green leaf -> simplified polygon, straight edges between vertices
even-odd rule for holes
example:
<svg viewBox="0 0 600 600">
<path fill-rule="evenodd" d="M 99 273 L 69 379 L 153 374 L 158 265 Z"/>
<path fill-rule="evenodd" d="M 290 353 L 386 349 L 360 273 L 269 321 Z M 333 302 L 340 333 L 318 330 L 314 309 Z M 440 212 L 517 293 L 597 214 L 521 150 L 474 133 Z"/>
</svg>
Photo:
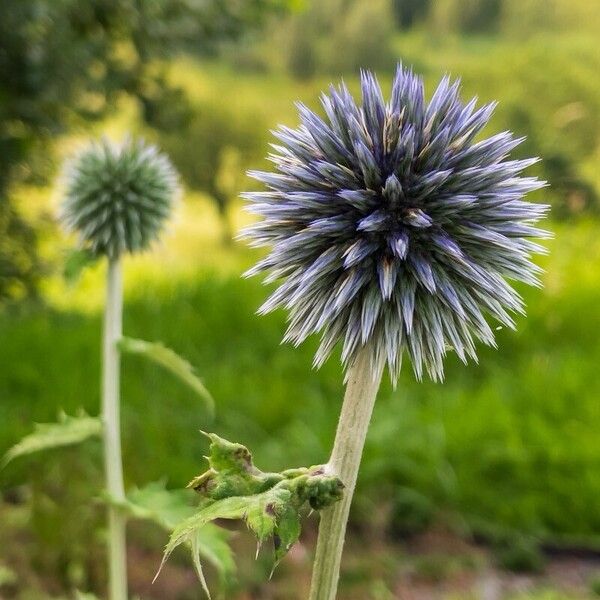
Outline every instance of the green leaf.
<svg viewBox="0 0 600 600">
<path fill-rule="evenodd" d="M 195 513 L 195 508 L 191 505 L 189 494 L 184 490 L 167 490 L 164 481 L 150 483 L 142 488 L 135 488 L 127 493 L 127 509 L 132 516 L 140 519 L 151 520 L 169 532 L 173 530 L 177 524 L 188 518 Z"/>
<path fill-rule="evenodd" d="M 96 263 L 100 257 L 88 249 L 71 249 L 66 255 L 63 270 L 63 276 L 68 284 L 73 284 L 77 282 L 81 275 L 84 269 Z"/>
<path fill-rule="evenodd" d="M 330 475 L 322 466 L 286 470 L 280 473 L 263 472 L 253 464 L 252 455 L 244 445 L 230 442 L 214 434 L 204 434 L 211 440 L 208 471 L 194 478 L 189 485 L 201 495 L 203 503 L 197 512 L 178 525 L 174 530 L 167 544 L 159 572 L 173 551 L 183 543 L 191 546 L 193 562 L 203 587 L 208 595 L 199 557 L 200 549 L 194 537 L 212 521 L 218 519 L 243 519 L 257 537 L 259 546 L 270 536 L 274 540 L 274 568 L 298 539 L 301 531 L 300 512 L 305 503 L 318 510 L 330 505 L 341 498 L 343 485 L 339 479 Z"/>
<path fill-rule="evenodd" d="M 247 523 L 251 530 L 256 534 L 259 544 L 272 535 L 275 529 L 276 521 L 275 504 L 268 493 L 264 493 L 254 497 L 254 503 L 250 503 L 245 515 Z M 289 499 L 289 492 L 288 491 L 286 500 Z M 287 492 L 285 489 L 281 491 Z"/>
<path fill-rule="evenodd" d="M 260 544 L 269 537 L 273 536 L 275 547 L 275 566 L 300 535 L 299 505 L 292 491 L 288 488 L 291 480 L 285 480 L 265 492 L 248 496 L 234 496 L 210 502 L 175 528 L 165 549 L 164 555 L 157 576 L 173 551 L 182 544 L 192 545 L 192 557 L 201 582 L 203 582 L 202 570 L 198 568 L 199 559 L 198 552 L 193 548 L 199 548 L 195 542 L 195 537 L 215 519 L 243 519 L 256 535 Z"/>
<path fill-rule="evenodd" d="M 82 411 L 78 416 L 72 417 L 60 412 L 57 423 L 47 423 L 35 424 L 34 432 L 24 437 L 15 445 L 7 451 L 0 463 L 0 467 L 4 467 L 15 458 L 31 454 L 39 451 L 72 445 L 82 442 L 92 437 L 99 437 L 102 432 L 102 423 L 99 417 L 91 417 Z"/>
<path fill-rule="evenodd" d="M 299 538 L 301 531 L 300 516 L 298 510 L 295 506 L 288 504 L 284 504 L 281 508 L 277 520 L 277 526 L 274 535 L 274 548 L 275 560 L 273 569 L 277 566 L 280 561 L 287 553 L 291 547 Z"/>
<path fill-rule="evenodd" d="M 194 515 L 197 509 L 190 504 L 190 494 L 184 490 L 170 490 L 166 489 L 164 480 L 148 484 L 142 488 L 135 488 L 127 494 L 127 500 L 123 507 L 132 517 L 145 520 L 150 520 L 169 532 L 173 531 L 177 524 Z M 209 561 L 217 570 L 222 580 L 235 571 L 235 564 L 232 551 L 228 542 L 231 533 L 215 525 L 208 523 L 196 531 L 193 540 L 198 555 Z"/>
<path fill-rule="evenodd" d="M 210 600 L 211 598 L 210 592 L 205 578 L 200 560 L 200 554 L 199 535 L 193 535 L 190 540 L 192 557 L 195 570 L 201 583 L 203 589 L 209 599 Z"/>
<path fill-rule="evenodd" d="M 149 342 L 132 338 L 122 337 L 119 343 L 119 348 L 125 353 L 140 355 L 168 370 L 195 391 L 198 396 L 203 399 L 208 410 L 214 415 L 214 400 L 202 382 L 194 372 L 194 370 L 190 363 L 181 357 L 172 350 L 159 342 Z"/>
<path fill-rule="evenodd" d="M 184 543 L 190 545 L 195 568 L 206 593 L 210 598 L 199 561 L 199 555 L 204 553 L 208 559 L 214 563 L 223 561 L 223 548 L 217 548 L 213 543 L 213 555 L 207 554 L 201 540 L 207 541 L 206 527 L 217 528 L 209 522 L 218 518 L 233 519 L 239 519 L 244 515 L 246 504 L 243 498 L 228 498 L 228 499 L 211 504 L 189 518 L 175 528 L 166 546 L 162 560 L 154 579 L 156 580 L 169 557 L 176 548 Z M 213 532 L 210 528 L 208 535 Z"/>
<path fill-rule="evenodd" d="M 163 563 L 174 550 L 180 545 L 190 540 L 191 536 L 195 534 L 201 527 L 214 520 L 219 519 L 242 519 L 246 512 L 249 502 L 248 497 L 231 497 L 209 504 L 202 508 L 192 516 L 181 523 L 175 528 L 165 549 L 165 556 Z"/>
<path fill-rule="evenodd" d="M 286 504 L 292 500 L 292 494 L 288 489 L 276 487 L 263 493 L 251 496 L 233 497 L 218 500 L 206 505 L 195 514 L 177 526 L 173 532 L 165 549 L 164 555 L 157 576 L 173 551 L 182 544 L 187 544 L 191 546 L 192 556 L 196 570 L 203 586 L 208 594 L 198 556 L 202 553 L 202 545 L 203 533 L 213 520 L 220 519 L 245 519 L 250 528 L 256 533 L 260 543 L 275 531 L 276 515 L 286 513 Z M 290 538 L 287 531 L 293 528 L 287 525 L 284 534 L 287 543 Z M 297 516 L 298 534 L 294 541 L 298 539 L 300 524 Z M 291 543 L 285 547 L 290 548 Z"/>
<path fill-rule="evenodd" d="M 197 548 L 201 556 L 212 564 L 218 571 L 222 581 L 235 572 L 236 568 L 233 552 L 229 543 L 232 534 L 226 530 L 216 525 L 210 523 L 196 531 L 197 543 Z"/>
</svg>

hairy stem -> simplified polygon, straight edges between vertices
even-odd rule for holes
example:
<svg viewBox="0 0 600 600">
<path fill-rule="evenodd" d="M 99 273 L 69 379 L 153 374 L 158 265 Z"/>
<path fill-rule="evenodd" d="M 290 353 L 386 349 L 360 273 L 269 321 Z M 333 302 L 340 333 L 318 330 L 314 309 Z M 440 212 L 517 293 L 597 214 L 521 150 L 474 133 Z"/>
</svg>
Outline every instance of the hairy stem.
<svg viewBox="0 0 600 600">
<path fill-rule="evenodd" d="M 349 370 L 347 386 L 336 434 L 333 450 L 328 465 L 332 473 L 341 479 L 345 486 L 343 498 L 331 507 L 322 511 L 309 600 L 335 600 L 341 560 L 349 511 L 358 474 L 363 449 L 370 420 L 378 389 L 380 385 L 384 362 L 373 366 L 369 349 L 364 349 Z"/>
<path fill-rule="evenodd" d="M 122 464 L 120 428 L 120 353 L 117 345 L 122 336 L 122 310 L 123 298 L 121 265 L 118 258 L 109 260 L 107 276 L 107 292 L 104 322 L 102 390 L 102 416 L 103 422 L 105 474 L 107 491 L 112 501 L 108 509 L 109 532 L 108 541 L 109 575 L 109 600 L 127 600 L 127 592 L 125 529 L 126 521 L 125 516 L 117 505 L 125 501 Z"/>
</svg>

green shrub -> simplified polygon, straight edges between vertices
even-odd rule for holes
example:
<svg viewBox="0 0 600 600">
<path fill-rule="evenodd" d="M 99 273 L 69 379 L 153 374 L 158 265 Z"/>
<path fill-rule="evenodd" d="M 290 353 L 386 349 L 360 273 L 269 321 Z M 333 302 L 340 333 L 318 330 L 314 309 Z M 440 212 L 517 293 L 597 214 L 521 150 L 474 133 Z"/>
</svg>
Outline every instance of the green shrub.
<svg viewBox="0 0 600 600">
<path fill-rule="evenodd" d="M 525 537 L 519 537 L 514 539 L 510 539 L 496 546 L 494 551 L 497 564 L 504 569 L 520 573 L 540 573 L 543 569 L 545 563 L 544 558 L 535 542 Z"/>
<path fill-rule="evenodd" d="M 288 43 L 287 67 L 292 76 L 300 80 L 309 79 L 315 75 L 318 67 L 317 50 L 315 36 L 311 31 L 310 27 L 306 27 L 307 23 L 302 20 L 298 20 L 291 23 L 289 32 Z"/>
<path fill-rule="evenodd" d="M 597 572 L 590 578 L 589 583 L 589 587 L 591 592 L 596 596 L 600 597 L 600 573 Z"/>
<path fill-rule="evenodd" d="M 391 44 L 394 31 L 394 20 L 389 0 L 371 0 L 367 2 L 357 0 L 346 3 L 341 19 L 339 13 L 325 42 L 323 61 L 325 70 L 332 72 L 355 72 L 362 68 L 378 70 L 392 70 L 395 64 L 395 58 L 392 51 Z"/>
<path fill-rule="evenodd" d="M 391 517 L 391 529 L 394 534 L 402 537 L 415 535 L 424 531 L 432 524 L 435 518 L 435 507 L 433 501 L 415 490 L 404 488 L 399 488 L 396 493 L 393 504 L 393 509 Z"/>
<path fill-rule="evenodd" d="M 402 28 L 409 28 L 417 24 L 427 15 L 431 5 L 431 0 L 392 0 L 392 6 L 398 25 Z"/>
<path fill-rule="evenodd" d="M 324 2 L 313 0 L 304 12 L 292 16 L 281 26 L 277 25 L 277 55 L 283 47 L 285 56 L 284 65 L 293 76 L 299 79 L 307 79 L 318 73 L 343 73 L 356 72 L 362 68 L 385 70 L 392 70 L 396 61 L 392 46 L 395 29 L 394 16 L 389 0 L 331 0 Z M 277 63 L 277 58 L 272 58 L 273 63 Z"/>
<path fill-rule="evenodd" d="M 229 241 L 232 235 L 228 219 L 229 203 L 243 191 L 245 172 L 250 165 L 259 161 L 266 149 L 268 131 L 262 116 L 239 105 L 210 100 L 194 104 L 186 122 L 180 127 L 163 131 L 160 136 L 160 145 L 170 157 L 188 187 L 194 190 L 204 192 L 214 201 L 223 222 L 225 240 Z"/>
<path fill-rule="evenodd" d="M 446 33 L 477 33 L 494 31 L 498 26 L 502 8 L 502 0 L 439 0 L 431 5 L 430 18 L 434 30 Z"/>
</svg>

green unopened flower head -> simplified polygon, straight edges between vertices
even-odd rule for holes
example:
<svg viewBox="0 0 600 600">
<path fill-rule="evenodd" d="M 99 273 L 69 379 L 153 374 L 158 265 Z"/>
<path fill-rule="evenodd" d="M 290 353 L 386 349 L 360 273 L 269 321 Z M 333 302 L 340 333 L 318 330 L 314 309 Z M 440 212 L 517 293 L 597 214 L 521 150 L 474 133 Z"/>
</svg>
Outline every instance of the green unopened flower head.
<svg viewBox="0 0 600 600">
<path fill-rule="evenodd" d="M 178 181 L 177 174 L 169 159 L 155 147 L 140 140 L 125 139 L 122 143 L 114 143 L 104 138 L 99 141 L 92 142 L 67 163 L 65 170 L 65 186 L 64 199 L 61 210 L 61 219 L 69 229 L 79 233 L 82 244 L 96 255 L 105 255 L 113 259 L 126 252 L 134 253 L 146 249 L 162 230 L 178 194 Z"/>
</svg>

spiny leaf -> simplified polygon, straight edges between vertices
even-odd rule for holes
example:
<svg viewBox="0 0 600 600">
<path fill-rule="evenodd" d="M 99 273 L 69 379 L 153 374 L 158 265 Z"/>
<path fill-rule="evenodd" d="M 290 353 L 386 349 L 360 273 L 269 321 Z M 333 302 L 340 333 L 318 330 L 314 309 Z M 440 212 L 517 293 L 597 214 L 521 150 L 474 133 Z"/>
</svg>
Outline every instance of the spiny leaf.
<svg viewBox="0 0 600 600">
<path fill-rule="evenodd" d="M 245 520 L 250 528 L 254 531 L 261 542 L 272 534 L 275 529 L 277 515 L 284 514 L 289 503 L 293 502 L 293 496 L 291 492 L 283 487 L 277 487 L 257 495 L 233 497 L 218 500 L 204 506 L 194 515 L 184 521 L 174 529 L 166 548 L 157 576 L 173 551 L 179 546 L 185 543 L 192 545 L 192 554 L 195 565 L 198 560 L 198 554 L 194 549 L 195 545 L 201 551 L 201 546 L 195 541 L 199 533 L 215 519 L 236 519 Z M 299 534 L 299 517 L 298 522 L 298 536 Z"/>
<path fill-rule="evenodd" d="M 171 349 L 158 342 L 147 342 L 147 341 L 123 337 L 119 343 L 119 348 L 125 353 L 141 355 L 168 370 L 195 391 L 199 397 L 203 399 L 208 410 L 213 414 L 214 412 L 214 401 L 211 395 L 202 382 L 194 372 L 192 365 L 186 360 L 181 357 Z"/>
<path fill-rule="evenodd" d="M 198 540 L 198 548 L 199 554 L 216 568 L 222 581 L 235 572 L 236 568 L 234 557 L 229 541 L 231 533 L 224 529 L 212 523 L 209 523 L 196 532 L 196 536 Z"/>
<path fill-rule="evenodd" d="M 245 515 L 246 521 L 251 530 L 255 533 L 260 544 L 273 534 L 277 527 L 279 517 L 289 503 L 293 500 L 291 491 L 282 487 L 276 486 L 268 491 L 253 497 L 254 501 L 249 504 Z"/>
<path fill-rule="evenodd" d="M 167 531 L 172 532 L 176 525 L 189 518 L 196 512 L 196 508 L 191 506 L 189 493 L 183 490 L 170 490 L 166 489 L 164 480 L 147 484 L 144 488 L 135 488 L 128 493 L 126 503 L 122 506 L 132 517 L 152 521 Z M 229 532 L 211 523 L 207 523 L 204 527 L 199 528 L 194 535 L 197 552 L 212 564 L 218 571 L 222 580 L 236 569 L 233 554 L 228 542 L 230 536 Z"/>
<path fill-rule="evenodd" d="M 211 500 L 218 500 L 233 496 L 247 496 L 265 491 L 283 479 L 282 474 L 274 473 L 264 473 L 254 466 L 251 453 L 243 444 L 229 442 L 215 434 L 202 432 L 211 440 L 210 453 L 207 459 L 209 463 L 210 469 L 204 473 L 194 478 L 188 485 L 204 497 Z"/>
<path fill-rule="evenodd" d="M 24 437 L 20 441 L 7 451 L 0 463 L 0 467 L 3 467 L 16 458 L 40 451 L 72 445 L 82 442 L 91 437 L 101 436 L 102 430 L 102 423 L 99 417 L 91 417 L 82 411 L 77 417 L 71 417 L 61 412 L 58 418 L 58 422 L 52 423 L 43 423 L 35 424 L 34 432 Z"/>
<path fill-rule="evenodd" d="M 244 473 L 249 472 L 253 469 L 252 455 L 246 447 L 241 444 L 230 442 L 213 433 L 201 432 L 211 441 L 210 450 L 208 461 L 211 468 L 217 471 L 234 470 Z"/>
<path fill-rule="evenodd" d="M 199 544 L 198 535 L 193 535 L 190 540 L 192 557 L 195 570 L 198 576 L 201 583 L 203 589 L 209 599 L 210 600 L 211 598 L 210 592 L 205 578 L 200 560 L 200 551 Z"/>
<path fill-rule="evenodd" d="M 167 490 L 164 481 L 156 481 L 148 484 L 142 488 L 134 488 L 127 493 L 127 509 L 133 517 L 153 521 L 168 531 L 172 531 L 178 523 L 188 518 L 195 513 L 195 508 L 191 505 L 189 494 L 182 490 Z"/>
<path fill-rule="evenodd" d="M 301 531 L 300 517 L 297 508 L 289 504 L 284 504 L 281 508 L 277 520 L 277 526 L 273 537 L 274 545 L 274 555 L 275 560 L 273 569 L 277 566 L 280 561 L 287 553 L 291 547 L 299 538 Z"/>
<path fill-rule="evenodd" d="M 300 510 L 306 503 L 317 510 L 332 504 L 341 498 L 343 485 L 338 478 L 328 475 L 322 466 L 292 469 L 277 473 L 263 472 L 253 464 L 251 454 L 245 446 L 230 442 L 214 434 L 204 434 L 211 440 L 208 471 L 193 479 L 189 486 L 195 489 L 203 499 L 203 503 L 198 511 L 175 528 L 167 545 L 159 572 L 170 555 L 178 546 L 185 543 L 191 546 L 194 563 L 204 589 L 208 593 L 199 560 L 199 551 L 194 536 L 215 519 L 243 519 L 258 538 L 258 548 L 269 537 L 274 538 L 274 568 L 298 539 L 301 531 Z"/>
<path fill-rule="evenodd" d="M 247 503 L 243 497 L 239 498 L 232 497 L 216 502 L 205 507 L 194 515 L 184 521 L 175 528 L 166 546 L 161 564 L 155 576 L 154 581 L 155 581 L 172 552 L 180 545 L 186 543 L 192 544 L 193 540 L 203 528 L 212 521 L 219 518 L 228 519 L 239 519 L 243 518 Z M 192 558 L 197 559 L 197 554 Z"/>
<path fill-rule="evenodd" d="M 166 547 L 165 552 L 167 556 L 171 554 L 175 548 L 188 540 L 192 534 L 209 522 L 218 519 L 242 519 L 246 512 L 248 504 L 248 497 L 232 497 L 216 501 L 202 508 L 195 514 L 178 525 L 174 530 Z"/>
</svg>

